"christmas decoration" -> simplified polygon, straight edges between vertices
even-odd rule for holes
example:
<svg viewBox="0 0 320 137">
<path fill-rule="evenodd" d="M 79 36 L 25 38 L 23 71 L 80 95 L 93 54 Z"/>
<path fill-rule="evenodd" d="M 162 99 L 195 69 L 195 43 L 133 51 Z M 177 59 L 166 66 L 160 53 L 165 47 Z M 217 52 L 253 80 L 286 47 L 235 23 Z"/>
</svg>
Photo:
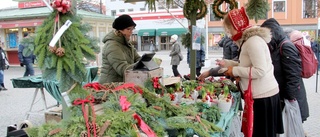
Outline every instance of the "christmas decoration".
<svg viewBox="0 0 320 137">
<path fill-rule="evenodd" d="M 270 10 L 270 5 L 269 7 L 268 1 L 262 0 L 249 0 L 247 4 L 244 6 L 246 6 L 246 10 L 247 14 L 248 15 L 250 19 L 254 19 L 256 23 L 257 23 L 259 19 L 266 19 L 268 11 Z"/>
<path fill-rule="evenodd" d="M 81 105 L 82 110 L 84 119 L 85 119 L 86 128 L 87 128 L 88 137 L 90 137 L 92 129 L 94 134 L 94 137 L 98 136 L 97 135 L 97 133 L 95 120 L 95 116 L 93 104 L 94 100 L 93 96 L 89 96 L 85 99 L 78 99 L 74 100 L 73 105 Z M 89 118 L 88 116 L 89 110 L 86 110 L 85 105 L 85 103 L 89 103 L 90 105 L 91 110 L 92 114 L 92 121 L 93 122 L 89 123 Z"/>
<path fill-rule="evenodd" d="M 70 92 L 84 92 L 86 91 L 80 87 L 81 83 L 85 80 L 86 76 L 86 71 L 85 66 L 82 61 L 84 57 L 88 60 L 96 60 L 94 49 L 96 49 L 97 45 L 90 45 L 93 43 L 88 37 L 83 35 L 87 32 L 89 27 L 79 21 L 82 19 L 73 14 L 66 4 L 65 0 L 57 0 L 52 2 L 56 4 L 55 10 L 45 19 L 43 24 L 38 28 L 36 33 L 34 54 L 37 56 L 38 65 L 43 71 L 43 79 L 56 79 L 60 81 L 59 84 L 60 91 L 63 92 L 68 91 L 73 84 L 78 82 L 77 86 L 78 86 L 77 90 L 73 90 Z M 65 24 L 69 27 L 66 30 L 66 27 L 64 33 L 61 32 L 61 36 L 59 39 L 55 39 L 55 41 L 59 41 L 59 45 L 55 51 L 55 42 L 47 41 L 54 39 L 54 36 L 49 34 L 55 34 L 56 30 L 60 29 L 59 24 Z M 60 13 L 59 6 L 63 8 Z"/>
<path fill-rule="evenodd" d="M 71 6 L 71 2 L 68 0 L 55 0 L 50 3 L 51 7 L 55 9 L 59 12 L 63 13 L 64 14 L 70 11 Z"/>
<path fill-rule="evenodd" d="M 185 2 L 183 9 L 183 13 L 186 19 L 187 18 L 188 20 L 192 19 L 190 17 L 193 12 L 196 12 L 196 20 L 202 19 L 202 18 L 206 16 L 207 12 L 207 6 L 204 0 L 189 0 Z"/>
<path fill-rule="evenodd" d="M 223 19 L 224 17 L 228 12 L 230 10 L 239 8 L 238 7 L 238 3 L 234 0 L 214 0 L 212 7 L 212 10 L 215 15 L 215 17 L 217 17 Z M 221 3 L 222 5 L 224 2 L 229 4 L 229 9 L 227 9 L 228 11 L 224 11 L 226 12 L 220 10 Z"/>
</svg>

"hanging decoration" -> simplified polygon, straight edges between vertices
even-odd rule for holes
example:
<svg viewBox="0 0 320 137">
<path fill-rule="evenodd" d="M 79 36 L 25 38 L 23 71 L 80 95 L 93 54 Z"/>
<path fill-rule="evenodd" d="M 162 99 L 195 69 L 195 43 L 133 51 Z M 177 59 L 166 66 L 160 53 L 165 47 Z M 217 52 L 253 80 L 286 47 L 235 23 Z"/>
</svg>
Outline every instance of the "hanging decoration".
<svg viewBox="0 0 320 137">
<path fill-rule="evenodd" d="M 212 9 L 212 10 L 215 15 L 215 17 L 217 17 L 221 19 L 225 18 L 224 17 L 230 10 L 238 8 L 238 3 L 234 0 L 216 0 L 213 2 Z M 224 2 L 229 4 L 228 10 L 227 8 L 226 10 L 228 11 L 221 11 L 220 7 Z"/>
<path fill-rule="evenodd" d="M 55 0 L 50 3 L 51 7 L 55 9 L 59 12 L 63 13 L 64 14 L 70 11 L 71 7 L 71 2 L 68 0 Z"/>
<path fill-rule="evenodd" d="M 245 5 L 246 7 L 246 12 L 248 15 L 250 19 L 254 19 L 256 23 L 257 23 L 259 19 L 266 19 L 268 11 L 270 10 L 270 7 L 268 1 L 262 0 L 249 0 L 247 4 Z"/>
<path fill-rule="evenodd" d="M 207 6 L 204 0 L 189 0 L 185 2 L 183 9 L 183 13 L 186 19 L 190 20 L 190 16 L 194 11 L 198 12 L 196 14 L 196 20 L 197 20 L 201 19 L 205 17 L 207 13 Z"/>
</svg>

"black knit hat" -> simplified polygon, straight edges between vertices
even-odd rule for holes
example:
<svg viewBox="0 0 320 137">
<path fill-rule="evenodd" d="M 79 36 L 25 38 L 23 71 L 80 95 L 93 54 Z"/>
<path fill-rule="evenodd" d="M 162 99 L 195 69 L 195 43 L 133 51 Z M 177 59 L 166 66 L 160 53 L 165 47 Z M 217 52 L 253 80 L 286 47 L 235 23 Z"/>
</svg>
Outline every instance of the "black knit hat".
<svg viewBox="0 0 320 137">
<path fill-rule="evenodd" d="M 129 27 L 133 26 L 135 27 L 136 25 L 133 20 L 129 15 L 124 14 L 115 19 L 112 25 L 113 28 L 117 30 L 122 30 Z"/>
</svg>

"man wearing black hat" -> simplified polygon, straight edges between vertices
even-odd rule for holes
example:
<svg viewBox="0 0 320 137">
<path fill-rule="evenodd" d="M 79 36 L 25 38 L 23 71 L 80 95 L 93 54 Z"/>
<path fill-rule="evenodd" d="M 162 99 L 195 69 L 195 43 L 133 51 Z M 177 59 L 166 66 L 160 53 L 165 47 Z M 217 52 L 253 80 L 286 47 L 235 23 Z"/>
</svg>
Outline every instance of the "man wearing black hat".
<svg viewBox="0 0 320 137">
<path fill-rule="evenodd" d="M 133 66 L 141 57 L 133 46 L 128 42 L 134 30 L 136 25 L 133 20 L 129 15 L 124 14 L 115 19 L 112 25 L 114 30 L 110 32 L 104 37 L 103 41 L 105 45 L 104 46 L 102 52 L 102 61 L 101 74 L 99 79 L 99 83 L 104 84 L 102 83 L 120 82 L 124 82 L 124 74 L 127 69 L 131 69 Z"/>
</svg>

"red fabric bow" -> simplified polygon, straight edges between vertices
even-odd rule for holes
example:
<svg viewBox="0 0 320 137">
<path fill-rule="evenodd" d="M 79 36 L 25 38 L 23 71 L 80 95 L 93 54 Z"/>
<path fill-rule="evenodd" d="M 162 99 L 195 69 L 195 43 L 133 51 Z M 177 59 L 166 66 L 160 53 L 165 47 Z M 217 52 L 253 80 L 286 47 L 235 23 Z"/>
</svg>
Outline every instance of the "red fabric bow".
<svg viewBox="0 0 320 137">
<path fill-rule="evenodd" d="M 143 90 L 139 87 L 137 86 L 133 83 L 126 83 L 124 84 L 119 86 L 114 89 L 114 91 L 117 91 L 123 89 L 129 89 L 133 90 L 134 93 L 138 93 L 142 94 L 143 92 Z"/>
<path fill-rule="evenodd" d="M 63 13 L 64 14 L 69 11 L 70 11 L 71 6 L 71 2 L 68 0 L 55 0 L 49 4 L 59 12 Z"/>
<path fill-rule="evenodd" d="M 93 82 L 95 83 L 88 83 L 83 86 L 83 88 L 88 89 L 88 88 L 92 88 L 97 91 L 98 90 L 107 90 L 109 89 L 97 82 Z"/>
<path fill-rule="evenodd" d="M 134 113 L 133 116 L 133 117 L 136 121 L 137 119 L 138 125 L 143 132 L 149 137 L 157 137 L 155 133 L 153 131 L 141 118 L 138 114 Z M 125 96 L 120 96 L 120 104 L 122 108 L 123 113 L 124 112 L 129 110 L 131 104 L 128 100 L 127 102 L 127 97 Z"/>
<path fill-rule="evenodd" d="M 89 120 L 88 115 L 85 109 L 85 104 L 88 103 L 90 104 L 92 111 L 91 110 L 92 114 L 92 123 L 94 130 L 94 137 L 97 137 L 96 128 L 95 120 L 94 105 L 93 107 L 94 97 L 91 95 L 88 96 L 84 99 L 80 99 L 80 98 L 73 101 L 73 105 L 80 105 L 82 106 L 82 110 L 85 121 L 86 126 L 88 135 L 88 137 L 90 137 L 90 133 Z"/>
</svg>

